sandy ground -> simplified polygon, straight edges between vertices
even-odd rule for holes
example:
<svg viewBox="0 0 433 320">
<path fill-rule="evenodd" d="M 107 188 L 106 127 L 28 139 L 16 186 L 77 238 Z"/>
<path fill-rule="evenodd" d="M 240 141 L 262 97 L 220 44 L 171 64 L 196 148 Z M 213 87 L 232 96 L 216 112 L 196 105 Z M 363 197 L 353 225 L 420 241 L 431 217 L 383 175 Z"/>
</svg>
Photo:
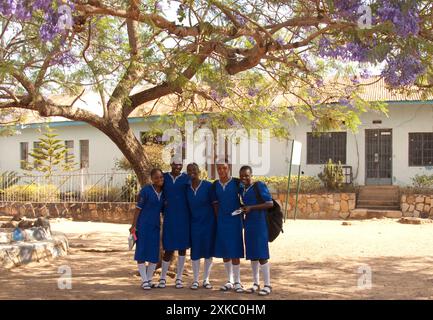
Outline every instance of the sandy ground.
<svg viewBox="0 0 433 320">
<path fill-rule="evenodd" d="M 225 282 L 224 267 L 220 259 L 216 259 L 211 279 L 215 289 L 211 290 L 201 289 L 194 292 L 188 288 L 174 289 L 174 280 L 169 279 L 167 288 L 144 291 L 139 288 L 140 280 L 136 273 L 136 266 L 133 260 L 133 252 L 126 249 L 128 225 L 60 220 L 52 221 L 52 229 L 68 234 L 71 248 L 68 256 L 48 262 L 34 263 L 10 270 L 0 270 L 0 299 L 433 299 L 433 251 L 432 244 L 433 224 L 415 225 L 403 225 L 391 219 L 354 221 L 348 226 L 343 226 L 341 221 L 298 220 L 285 222 L 285 232 L 271 246 L 271 269 L 274 292 L 267 298 L 231 292 L 225 293 L 218 291 L 219 286 Z M 72 271 L 72 289 L 58 289 L 59 271 L 60 266 L 69 266 Z M 241 264 L 242 280 L 247 287 L 251 284 L 249 262 L 243 260 Z M 369 276 L 363 276 L 360 272 L 371 269 L 371 289 L 361 283 Z M 184 276 L 186 285 L 190 284 L 192 276 Z"/>
</svg>

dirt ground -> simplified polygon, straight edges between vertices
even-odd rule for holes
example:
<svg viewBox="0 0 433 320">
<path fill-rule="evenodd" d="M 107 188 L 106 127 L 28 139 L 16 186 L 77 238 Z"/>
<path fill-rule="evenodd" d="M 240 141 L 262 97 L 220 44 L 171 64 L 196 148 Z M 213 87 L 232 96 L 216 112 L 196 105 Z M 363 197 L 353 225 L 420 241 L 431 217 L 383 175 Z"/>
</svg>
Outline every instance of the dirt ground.
<svg viewBox="0 0 433 320">
<path fill-rule="evenodd" d="M 140 282 L 133 259 L 133 251 L 127 251 L 128 225 L 60 220 L 52 222 L 52 229 L 66 233 L 70 241 L 70 252 L 68 256 L 48 262 L 34 263 L 14 269 L 0 271 L 0 299 L 433 299 L 433 249 L 432 245 L 433 223 L 420 225 L 403 225 L 392 219 L 351 221 L 351 225 L 345 226 L 339 221 L 298 220 L 285 222 L 285 231 L 271 246 L 271 268 L 273 292 L 269 297 L 262 298 L 255 295 L 239 294 L 233 292 L 223 293 L 217 289 L 225 282 L 224 267 L 220 259 L 216 259 L 211 276 L 214 290 L 200 289 L 196 291 L 189 290 L 191 275 L 184 277 L 186 288 L 174 289 L 174 279 L 168 279 L 168 288 L 143 291 L 139 286 Z M 69 266 L 72 271 L 72 289 L 58 289 L 59 270 L 60 266 Z M 251 283 L 249 262 L 242 260 L 241 273 L 243 283 L 247 288 Z M 363 284 L 362 279 L 368 279 L 368 275 L 363 276 L 360 272 L 371 269 L 371 288 Z"/>
</svg>

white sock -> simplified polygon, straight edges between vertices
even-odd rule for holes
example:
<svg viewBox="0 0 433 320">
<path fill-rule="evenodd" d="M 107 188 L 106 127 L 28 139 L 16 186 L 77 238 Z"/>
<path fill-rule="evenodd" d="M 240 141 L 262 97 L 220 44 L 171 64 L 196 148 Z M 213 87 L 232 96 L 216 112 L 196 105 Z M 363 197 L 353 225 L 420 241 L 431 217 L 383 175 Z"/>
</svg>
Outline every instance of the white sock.
<svg viewBox="0 0 433 320">
<path fill-rule="evenodd" d="M 209 282 L 210 273 L 213 263 L 213 259 L 211 258 L 207 258 L 209 259 L 205 259 L 205 264 L 203 280 L 206 282 Z"/>
<path fill-rule="evenodd" d="M 152 282 L 153 275 L 156 268 L 156 264 L 155 263 L 151 263 L 149 262 L 147 269 L 147 277 L 148 281 Z"/>
<path fill-rule="evenodd" d="M 264 280 L 264 284 L 268 286 L 270 286 L 270 266 L 268 262 L 260 266 L 263 276 Z"/>
<path fill-rule="evenodd" d="M 200 281 L 199 280 L 200 264 L 200 259 L 196 259 L 198 260 L 192 260 L 193 277 L 193 281 L 196 282 Z"/>
<path fill-rule="evenodd" d="M 185 260 L 186 256 L 178 256 L 177 271 L 176 279 L 178 279 L 182 280 L 182 278 L 184 267 Z"/>
<path fill-rule="evenodd" d="M 161 269 L 161 279 L 166 279 L 167 272 L 170 264 L 170 261 L 164 261 L 163 259 Z"/>
<path fill-rule="evenodd" d="M 147 280 L 146 267 L 145 263 L 140 263 L 142 264 L 138 264 L 138 268 L 141 278 L 142 282 L 146 282 Z"/>
<path fill-rule="evenodd" d="M 240 264 L 236 265 L 233 265 L 234 282 L 237 283 L 241 283 L 240 278 Z"/>
<path fill-rule="evenodd" d="M 253 283 L 258 284 L 259 284 L 259 261 L 255 261 L 251 260 L 251 264 L 253 279 Z"/>
<path fill-rule="evenodd" d="M 228 282 L 234 283 L 233 282 L 233 268 L 232 268 L 233 266 L 231 261 L 227 261 L 229 262 L 224 262 L 224 264 L 228 278 Z"/>
</svg>

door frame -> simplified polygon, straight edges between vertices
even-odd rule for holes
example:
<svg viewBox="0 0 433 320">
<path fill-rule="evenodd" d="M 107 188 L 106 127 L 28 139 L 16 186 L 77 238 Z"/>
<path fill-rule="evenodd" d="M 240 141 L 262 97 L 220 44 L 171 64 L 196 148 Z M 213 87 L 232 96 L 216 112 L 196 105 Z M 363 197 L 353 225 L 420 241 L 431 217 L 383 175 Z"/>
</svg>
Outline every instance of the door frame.
<svg viewBox="0 0 433 320">
<path fill-rule="evenodd" d="M 364 168 L 365 172 L 364 179 L 364 184 L 367 185 L 393 185 L 393 129 L 391 128 L 369 128 L 364 130 L 364 136 L 365 149 L 364 162 L 365 160 Z M 389 131 L 391 134 L 391 138 L 390 149 L 391 147 L 390 156 L 390 166 L 391 176 L 389 181 L 388 182 L 388 178 L 380 178 L 374 179 L 377 181 L 373 181 L 369 182 L 368 179 L 372 180 L 374 178 L 369 178 L 367 177 L 368 171 L 367 152 L 368 148 L 367 139 L 367 131 L 385 131 L 385 130 Z"/>
</svg>

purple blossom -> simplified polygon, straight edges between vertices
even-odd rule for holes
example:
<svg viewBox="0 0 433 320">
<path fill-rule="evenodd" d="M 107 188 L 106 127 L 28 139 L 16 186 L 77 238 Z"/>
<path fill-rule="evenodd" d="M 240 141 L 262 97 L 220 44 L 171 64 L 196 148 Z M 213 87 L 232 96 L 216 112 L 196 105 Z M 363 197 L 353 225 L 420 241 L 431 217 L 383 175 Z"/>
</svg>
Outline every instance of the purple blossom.
<svg viewBox="0 0 433 320">
<path fill-rule="evenodd" d="M 279 37 L 275 40 L 278 44 L 278 45 L 283 46 L 285 45 L 285 40 L 284 42 L 283 38 Z"/>
<path fill-rule="evenodd" d="M 382 22 L 391 22 L 394 26 L 395 32 L 400 36 L 405 38 L 409 36 L 418 34 L 419 30 L 419 26 L 420 20 L 416 1 L 400 1 L 380 0 L 381 4 L 377 11 L 378 16 L 378 20 Z"/>
<path fill-rule="evenodd" d="M 389 58 L 387 60 L 387 66 L 382 72 L 386 83 L 393 87 L 404 87 L 408 86 L 413 85 L 418 77 L 425 72 L 425 67 L 422 63 L 419 58 L 413 55 L 398 55 L 400 56 Z"/>
<path fill-rule="evenodd" d="M 249 88 L 248 90 L 248 94 L 250 97 L 254 97 L 255 96 L 259 93 L 259 89 L 254 87 L 255 88 Z"/>
<path fill-rule="evenodd" d="M 231 117 L 230 117 L 226 119 L 226 121 L 230 126 L 234 126 L 235 122 L 235 120 Z"/>
<path fill-rule="evenodd" d="M 16 5 L 15 1 L 5 0 L 0 0 L 0 13 L 5 16 L 9 16 L 13 14 L 14 13 L 16 9 Z"/>
<path fill-rule="evenodd" d="M 352 83 L 352 84 L 356 85 L 360 83 L 360 82 L 357 76 L 355 76 L 350 79 Z"/>
<path fill-rule="evenodd" d="M 323 79 L 317 79 L 315 82 L 316 86 L 318 87 L 322 87 L 324 84 Z"/>
<path fill-rule="evenodd" d="M 367 79 L 371 77 L 371 74 L 369 70 L 365 69 L 361 71 L 360 76 L 363 79 Z"/>
<path fill-rule="evenodd" d="M 244 26 L 247 22 L 247 20 L 242 16 L 238 14 L 237 15 L 236 13 L 235 18 L 239 25 Z"/>
<path fill-rule="evenodd" d="M 346 98 L 340 98 L 338 103 L 343 106 L 350 107 L 352 107 L 352 104 L 350 100 Z"/>
<path fill-rule="evenodd" d="M 156 1 L 155 6 L 156 10 L 162 10 L 162 6 L 161 3 L 157 2 Z"/>
<path fill-rule="evenodd" d="M 329 57 L 343 60 L 348 61 L 352 61 L 367 62 L 370 50 L 370 47 L 362 43 L 358 42 L 349 42 L 343 45 L 333 47 L 331 41 L 326 37 L 322 37 L 319 41 L 319 56 L 324 57 Z"/>
<path fill-rule="evenodd" d="M 359 18 L 360 14 L 358 14 L 358 9 L 362 4 L 363 6 L 364 2 L 363 0 L 334 0 L 333 2 L 335 15 L 340 18 L 343 18 L 348 20 L 353 21 L 357 20 Z"/>
<path fill-rule="evenodd" d="M 69 51 L 65 51 L 67 52 L 63 52 L 57 56 L 51 61 L 51 65 L 71 66 L 72 65 L 78 63 L 78 61 L 76 57 Z"/>
<path fill-rule="evenodd" d="M 52 5 L 52 1 L 50 0 L 35 0 L 33 4 L 33 8 L 36 10 L 41 9 L 39 10 L 47 11 Z"/>
</svg>

